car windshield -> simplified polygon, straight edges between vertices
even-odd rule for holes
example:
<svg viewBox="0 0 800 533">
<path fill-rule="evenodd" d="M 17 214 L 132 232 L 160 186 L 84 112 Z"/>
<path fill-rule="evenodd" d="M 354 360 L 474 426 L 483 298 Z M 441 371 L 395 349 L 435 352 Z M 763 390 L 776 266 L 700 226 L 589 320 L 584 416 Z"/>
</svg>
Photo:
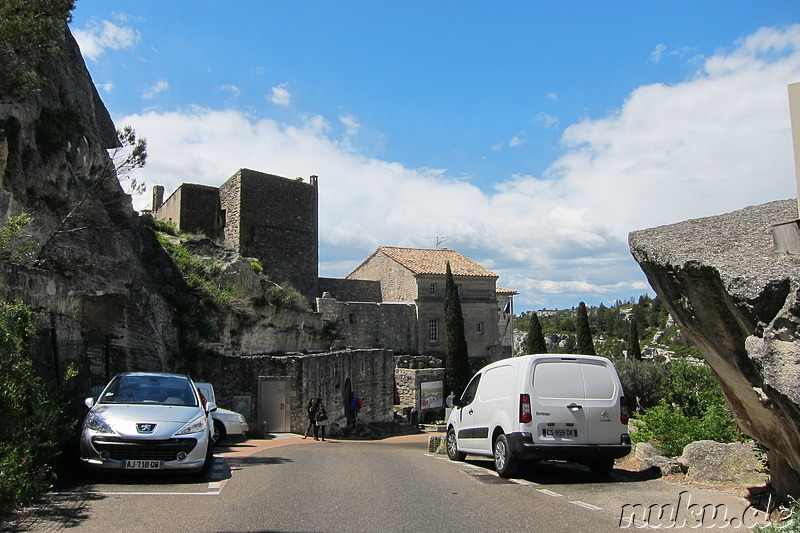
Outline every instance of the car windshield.
<svg viewBox="0 0 800 533">
<path fill-rule="evenodd" d="M 197 407 L 198 403 L 190 381 L 179 376 L 153 375 L 119 375 L 111 382 L 99 400 L 99 403 L 110 404 L 154 404 Z"/>
</svg>

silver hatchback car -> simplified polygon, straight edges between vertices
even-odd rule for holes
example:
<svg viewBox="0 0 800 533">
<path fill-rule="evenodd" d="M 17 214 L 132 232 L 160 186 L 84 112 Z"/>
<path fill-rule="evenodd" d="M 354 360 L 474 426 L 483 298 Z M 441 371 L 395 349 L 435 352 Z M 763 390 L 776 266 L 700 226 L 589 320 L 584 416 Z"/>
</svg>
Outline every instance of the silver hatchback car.
<svg viewBox="0 0 800 533">
<path fill-rule="evenodd" d="M 112 379 L 97 399 L 87 398 L 85 403 L 90 409 L 84 421 L 81 438 L 81 459 L 89 468 L 136 470 L 177 470 L 207 474 L 213 463 L 212 433 L 214 428 L 209 414 L 217 408 L 211 401 L 203 407 L 193 382 L 187 375 L 143 372 L 120 373 Z"/>
</svg>

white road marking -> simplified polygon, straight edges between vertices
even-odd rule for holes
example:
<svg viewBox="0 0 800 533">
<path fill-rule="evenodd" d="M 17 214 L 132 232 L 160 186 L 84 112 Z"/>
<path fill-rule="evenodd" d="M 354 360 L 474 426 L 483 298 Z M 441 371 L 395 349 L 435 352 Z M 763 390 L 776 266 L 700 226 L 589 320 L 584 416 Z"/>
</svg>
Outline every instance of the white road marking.
<svg viewBox="0 0 800 533">
<path fill-rule="evenodd" d="M 605 510 L 601 507 L 599 507 L 580 501 L 571 501 L 568 503 L 571 503 L 590 510 Z"/>
<path fill-rule="evenodd" d="M 563 495 L 552 491 L 547 489 L 536 489 L 537 491 L 550 496 L 557 497 L 563 497 Z"/>
</svg>

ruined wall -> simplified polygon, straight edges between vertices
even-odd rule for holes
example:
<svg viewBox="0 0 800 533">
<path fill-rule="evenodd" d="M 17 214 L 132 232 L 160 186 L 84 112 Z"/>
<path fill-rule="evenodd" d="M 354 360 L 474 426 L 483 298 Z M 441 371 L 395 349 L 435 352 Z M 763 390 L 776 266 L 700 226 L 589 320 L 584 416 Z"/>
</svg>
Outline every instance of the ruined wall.
<svg viewBox="0 0 800 533">
<path fill-rule="evenodd" d="M 212 239 L 221 237 L 220 233 L 222 222 L 220 218 L 221 208 L 219 190 L 215 187 L 203 185 L 184 183 L 163 203 L 161 208 L 153 214 L 156 218 L 173 222 L 180 232 L 202 234 Z"/>
<path fill-rule="evenodd" d="M 317 298 L 317 308 L 326 326 L 335 328 L 335 337 L 342 340 L 344 345 L 360 348 L 383 348 L 399 353 L 416 353 L 418 344 L 417 339 L 416 308 L 413 304 L 394 303 L 341 302 L 334 298 Z"/>
<path fill-rule="evenodd" d="M 319 291 L 321 295 L 327 292 L 334 298 L 343 302 L 381 302 L 381 281 L 332 278 L 319 278 Z"/>
</svg>

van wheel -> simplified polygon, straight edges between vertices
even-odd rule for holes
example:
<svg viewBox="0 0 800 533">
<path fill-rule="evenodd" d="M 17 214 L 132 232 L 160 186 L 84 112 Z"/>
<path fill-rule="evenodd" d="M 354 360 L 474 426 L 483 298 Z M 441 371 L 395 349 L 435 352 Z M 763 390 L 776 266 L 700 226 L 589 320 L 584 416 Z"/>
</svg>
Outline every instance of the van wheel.
<svg viewBox="0 0 800 533">
<path fill-rule="evenodd" d="M 520 463 L 519 459 L 513 456 L 508 444 L 506 436 L 502 434 L 497 437 L 494 443 L 493 449 L 494 453 L 495 469 L 499 476 L 506 478 L 512 477 L 517 471 Z"/>
<path fill-rule="evenodd" d="M 446 444 L 447 454 L 450 460 L 455 461 L 462 461 L 466 458 L 466 454 L 458 451 L 456 435 L 454 429 L 450 428 L 447 433 L 446 440 Z"/>
<path fill-rule="evenodd" d="M 605 477 L 613 470 L 614 464 L 614 459 L 612 458 L 595 459 L 587 464 L 590 470 L 594 475 L 599 476 Z"/>
</svg>

